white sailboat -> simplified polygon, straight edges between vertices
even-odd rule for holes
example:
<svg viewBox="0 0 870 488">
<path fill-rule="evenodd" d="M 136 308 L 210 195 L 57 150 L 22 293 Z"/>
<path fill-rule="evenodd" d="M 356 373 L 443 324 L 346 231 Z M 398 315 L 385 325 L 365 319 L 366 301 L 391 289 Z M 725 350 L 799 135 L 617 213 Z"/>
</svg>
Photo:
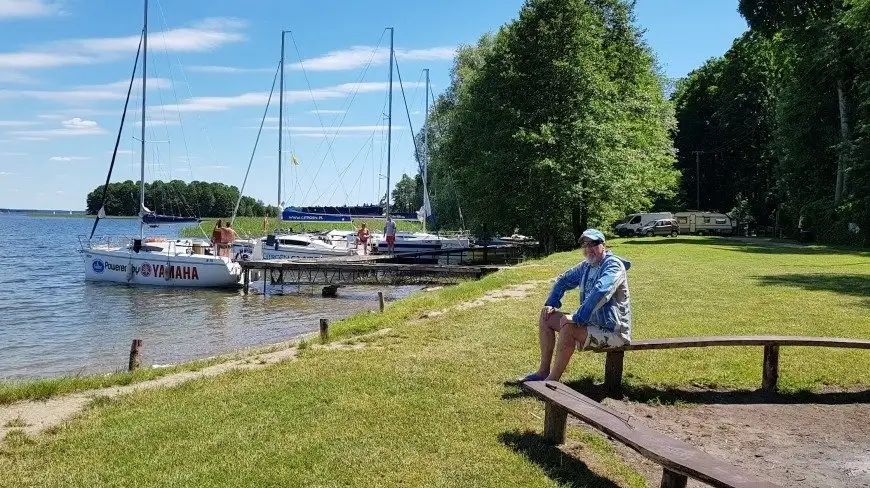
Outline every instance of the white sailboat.
<svg viewBox="0 0 870 488">
<path fill-rule="evenodd" d="M 218 256 L 218 251 L 209 241 L 189 239 L 144 238 L 144 228 L 145 224 L 154 225 L 164 222 L 179 222 L 185 220 L 175 217 L 157 215 L 145 206 L 145 142 L 148 22 L 148 1 L 144 0 L 143 28 L 140 40 L 142 59 L 142 92 L 140 180 L 140 197 L 139 202 L 140 232 L 138 237 L 115 243 L 109 241 L 98 243 L 92 241 L 97 224 L 105 215 L 106 194 L 114 163 L 139 59 L 139 51 L 136 58 L 110 168 L 103 191 L 103 200 L 89 237 L 83 242 L 81 250 L 86 280 L 132 284 L 151 285 L 167 287 L 235 287 L 240 285 L 242 276 L 241 267 L 228 257 Z"/>
<path fill-rule="evenodd" d="M 267 260 L 280 259 L 309 259 L 338 258 L 356 255 L 357 251 L 346 246 L 338 246 L 324 239 L 319 238 L 313 234 L 301 233 L 281 233 L 279 234 L 269 234 L 259 240 L 262 245 L 262 258 Z M 278 219 L 281 220 L 282 186 L 283 134 L 283 104 L 285 35 L 289 32 L 282 30 L 281 37 L 281 54 L 279 66 L 279 105 L 278 128 L 278 192 L 279 212 Z M 238 239 L 232 242 L 232 248 L 234 259 L 245 260 L 254 255 L 254 250 L 257 244 L 256 239 Z"/>
<path fill-rule="evenodd" d="M 422 222 L 423 232 L 397 232 L 393 248 L 395 253 L 420 253 L 422 252 L 469 248 L 470 238 L 466 235 L 447 236 L 425 232 L 428 218 L 432 213 L 428 191 L 428 161 L 429 157 L 428 142 L 429 88 L 429 70 L 425 68 L 425 115 L 423 138 L 423 186 L 424 200 L 423 205 L 418 212 L 418 216 Z M 375 239 L 377 253 L 389 253 L 389 248 L 385 238 L 382 234 L 376 234 Z M 447 261 L 434 254 L 431 261 Z M 389 215 L 389 184 L 387 190 L 387 212 Z M 388 159 L 387 170 L 389 175 L 389 156 L 391 152 L 387 151 Z M 453 256 L 454 262 L 459 256 Z"/>
</svg>

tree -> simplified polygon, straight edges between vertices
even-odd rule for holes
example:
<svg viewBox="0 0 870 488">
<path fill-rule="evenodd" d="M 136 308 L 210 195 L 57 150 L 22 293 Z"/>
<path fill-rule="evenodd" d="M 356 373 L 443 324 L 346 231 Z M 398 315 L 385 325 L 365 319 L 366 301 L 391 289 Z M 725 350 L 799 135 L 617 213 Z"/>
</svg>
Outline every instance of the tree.
<svg viewBox="0 0 870 488">
<path fill-rule="evenodd" d="M 463 213 L 473 229 L 509 233 L 516 225 L 535 234 L 547 249 L 574 241 L 588 224 L 605 225 L 624 212 L 649 207 L 656 196 L 672 194 L 676 181 L 673 146 L 668 135 L 674 124 L 672 108 L 663 95 L 663 79 L 655 70 L 654 59 L 632 22 L 632 5 L 620 0 L 527 0 L 517 20 L 501 29 L 495 36 L 482 38 L 478 48 L 458 52 L 452 88 L 445 97 L 436 102 L 436 114 L 430 139 L 434 139 L 429 178 L 445 178 L 433 187 L 454 185 L 457 195 L 465 196 Z"/>
<path fill-rule="evenodd" d="M 779 79 L 774 43 L 751 31 L 737 39 L 723 57 L 711 59 L 679 83 L 674 95 L 678 127 L 675 139 L 679 157 L 677 166 L 683 174 L 679 195 L 681 207 L 726 211 L 745 199 L 746 211 L 764 224 L 770 224 L 777 206 L 776 185 L 776 159 L 774 154 L 773 137 L 776 124 L 776 87 Z"/>
<path fill-rule="evenodd" d="M 423 198 L 420 194 L 418 199 L 417 182 L 404 173 L 391 193 L 393 201 L 392 210 L 406 213 L 413 212 L 420 208 L 417 204 Z"/>
</svg>

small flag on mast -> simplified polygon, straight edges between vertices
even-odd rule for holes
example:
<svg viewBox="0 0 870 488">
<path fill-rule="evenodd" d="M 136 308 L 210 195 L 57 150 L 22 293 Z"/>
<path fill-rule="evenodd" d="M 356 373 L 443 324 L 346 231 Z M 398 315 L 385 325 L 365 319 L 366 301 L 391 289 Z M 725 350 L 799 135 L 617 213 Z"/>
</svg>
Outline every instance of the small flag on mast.
<svg viewBox="0 0 870 488">
<path fill-rule="evenodd" d="M 297 158 L 294 153 L 294 155 L 291 155 L 291 160 L 294 165 L 299 165 L 299 163 Z"/>
</svg>

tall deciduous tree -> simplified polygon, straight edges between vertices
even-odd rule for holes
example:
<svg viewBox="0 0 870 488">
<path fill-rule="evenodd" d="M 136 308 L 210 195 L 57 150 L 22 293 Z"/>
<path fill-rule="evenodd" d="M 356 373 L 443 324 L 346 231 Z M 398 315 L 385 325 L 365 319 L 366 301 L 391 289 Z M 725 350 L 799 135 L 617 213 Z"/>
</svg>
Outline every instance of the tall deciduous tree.
<svg viewBox="0 0 870 488">
<path fill-rule="evenodd" d="M 553 249 L 558 242 L 572 242 L 586 226 L 605 224 L 624 212 L 649 207 L 656 196 L 671 194 L 676 183 L 673 146 L 668 135 L 674 123 L 671 105 L 663 97 L 663 79 L 657 74 L 652 56 L 632 22 L 632 5 L 622 0 L 530 0 L 523 6 L 518 20 L 502 28 L 495 36 L 483 38 L 477 48 L 460 51 L 450 92 L 437 102 L 430 141 L 434 139 L 432 159 L 436 177 L 447 177 L 456 188 L 466 219 L 472 228 L 508 233 L 517 226 L 538 236 L 546 248 Z"/>
</svg>

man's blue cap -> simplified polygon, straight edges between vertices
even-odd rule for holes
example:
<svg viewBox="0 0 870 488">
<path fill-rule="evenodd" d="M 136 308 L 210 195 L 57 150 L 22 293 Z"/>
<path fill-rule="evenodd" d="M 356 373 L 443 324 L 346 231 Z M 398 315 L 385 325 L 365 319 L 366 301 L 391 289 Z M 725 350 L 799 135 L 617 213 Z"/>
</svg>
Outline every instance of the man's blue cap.
<svg viewBox="0 0 870 488">
<path fill-rule="evenodd" d="M 605 237 L 603 233 L 596 229 L 591 228 L 586 230 L 582 233 L 581 238 L 585 237 L 591 240 L 602 242 L 605 242 Z"/>
</svg>

